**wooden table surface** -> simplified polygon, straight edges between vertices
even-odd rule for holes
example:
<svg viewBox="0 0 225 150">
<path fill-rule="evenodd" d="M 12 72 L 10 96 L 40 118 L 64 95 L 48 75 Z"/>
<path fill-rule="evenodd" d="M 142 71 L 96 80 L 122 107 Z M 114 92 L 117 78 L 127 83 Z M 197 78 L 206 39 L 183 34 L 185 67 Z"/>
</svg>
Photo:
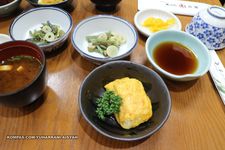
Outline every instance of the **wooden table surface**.
<svg viewBox="0 0 225 150">
<path fill-rule="evenodd" d="M 36 102 L 24 108 L 17 109 L 0 106 L 0 150 L 29 149 L 29 150 L 68 149 L 86 150 L 89 149 L 93 150 L 110 149 L 135 149 L 142 150 L 146 149 L 157 150 L 225 150 L 225 108 L 208 73 L 196 81 L 184 82 L 176 82 L 164 79 L 169 89 L 172 100 L 172 110 L 169 118 L 163 127 L 156 133 L 152 136 L 144 140 L 132 142 L 123 142 L 110 139 L 100 134 L 85 121 L 80 112 L 78 105 L 78 93 L 80 85 L 89 72 L 93 70 L 96 66 L 81 57 L 74 49 L 69 38 L 68 45 L 64 50 L 58 51 L 47 56 L 47 65 L 49 74 L 47 88 L 43 96 Z M 104 13 L 96 11 L 90 0 L 78 0 L 73 2 L 75 9 L 70 13 L 73 18 L 74 26 L 83 19 L 89 16 Z M 133 23 L 133 18 L 137 10 L 137 1 L 126 0 L 122 0 L 118 7 L 118 11 L 110 14 L 119 16 Z M 130 61 L 145 65 L 152 68 L 147 59 L 145 52 L 145 40 L 147 39 L 139 34 L 139 38 L 138 45 L 131 55 Z M 6 139 L 7 135 L 76 135 L 78 139 L 56 140 L 50 139 L 20 140 Z M 0 33 L 8 34 L 8 28 L 15 16 L 9 18 L 0 20 Z M 191 17 L 183 16 L 178 16 L 182 23 L 184 29 L 185 25 L 191 21 Z M 20 5 L 23 11 L 33 8 L 24 0 Z M 225 51 L 217 51 L 218 55 L 225 66 Z M 219 0 L 200 0 L 198 1 L 220 5 Z"/>
</svg>

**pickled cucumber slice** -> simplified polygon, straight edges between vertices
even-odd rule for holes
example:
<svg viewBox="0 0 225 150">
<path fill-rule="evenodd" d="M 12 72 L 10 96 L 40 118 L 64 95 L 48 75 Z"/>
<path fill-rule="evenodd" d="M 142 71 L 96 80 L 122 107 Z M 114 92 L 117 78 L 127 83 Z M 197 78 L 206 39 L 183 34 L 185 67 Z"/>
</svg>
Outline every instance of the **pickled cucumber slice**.
<svg viewBox="0 0 225 150">
<path fill-rule="evenodd" d="M 113 45 L 109 46 L 106 50 L 106 52 L 109 57 L 113 57 L 117 56 L 117 55 L 119 51 L 118 47 L 117 47 Z"/>
<path fill-rule="evenodd" d="M 51 42 L 55 40 L 55 35 L 51 32 L 49 32 L 45 34 L 44 39 L 49 42 Z"/>
<path fill-rule="evenodd" d="M 47 25 L 44 26 L 40 29 L 45 33 L 51 32 L 53 30 Z"/>
</svg>

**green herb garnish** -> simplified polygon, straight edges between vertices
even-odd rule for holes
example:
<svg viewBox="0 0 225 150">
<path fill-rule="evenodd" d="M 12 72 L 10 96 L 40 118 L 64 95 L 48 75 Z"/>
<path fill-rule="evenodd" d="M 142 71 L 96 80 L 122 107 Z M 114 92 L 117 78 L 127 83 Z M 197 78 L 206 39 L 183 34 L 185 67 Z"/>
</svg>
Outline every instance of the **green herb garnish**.
<svg viewBox="0 0 225 150">
<path fill-rule="evenodd" d="M 9 61 L 18 61 L 22 59 L 27 59 L 32 60 L 35 58 L 31 56 L 22 55 L 18 55 L 20 56 L 14 56 L 6 60 Z"/>
<path fill-rule="evenodd" d="M 98 98 L 96 102 L 97 104 L 97 106 L 96 113 L 99 119 L 104 120 L 105 118 L 105 116 L 107 116 L 111 115 L 115 113 L 119 113 L 120 109 L 121 102 L 122 98 L 117 95 L 112 91 L 105 91 L 102 96 L 103 97 Z"/>
</svg>

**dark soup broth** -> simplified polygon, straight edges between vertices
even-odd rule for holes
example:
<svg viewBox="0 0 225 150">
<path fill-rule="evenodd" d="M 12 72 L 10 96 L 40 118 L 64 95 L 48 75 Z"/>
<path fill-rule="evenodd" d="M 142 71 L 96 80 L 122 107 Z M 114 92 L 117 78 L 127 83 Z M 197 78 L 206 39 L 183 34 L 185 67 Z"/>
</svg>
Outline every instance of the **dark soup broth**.
<svg viewBox="0 0 225 150">
<path fill-rule="evenodd" d="M 4 94 L 15 91 L 26 86 L 27 85 L 37 76 L 41 69 L 41 65 L 40 61 L 35 58 L 31 56 L 15 56 L 5 60 L 1 61 L 0 64 L 0 94 Z"/>
<path fill-rule="evenodd" d="M 178 75 L 190 74 L 196 71 L 198 66 L 198 60 L 196 56 L 190 49 L 183 45 L 175 42 L 163 42 L 156 47 L 153 52 L 153 57 L 156 63 L 163 69 L 173 74 Z"/>
</svg>

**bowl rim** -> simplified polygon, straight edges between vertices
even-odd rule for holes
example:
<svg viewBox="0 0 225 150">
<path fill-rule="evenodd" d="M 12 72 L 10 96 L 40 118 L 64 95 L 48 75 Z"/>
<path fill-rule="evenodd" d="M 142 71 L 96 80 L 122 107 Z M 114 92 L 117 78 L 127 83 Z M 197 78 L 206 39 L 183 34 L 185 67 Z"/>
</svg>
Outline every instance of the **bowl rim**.
<svg viewBox="0 0 225 150">
<path fill-rule="evenodd" d="M 85 120 L 98 132 L 105 136 L 116 140 L 125 141 L 134 141 L 143 139 L 148 137 L 152 135 L 158 131 L 165 123 L 168 119 L 170 115 L 172 107 L 172 103 L 170 94 L 169 90 L 167 86 L 159 74 L 153 70 L 143 65 L 129 61 L 119 60 L 117 61 L 115 61 L 109 62 L 97 67 L 88 74 L 85 78 L 81 84 L 79 89 L 78 100 L 80 111 Z M 121 138 L 112 136 L 102 131 L 91 122 L 88 118 L 84 112 L 82 105 L 82 99 L 81 95 L 84 84 L 86 83 L 88 78 L 93 75 L 93 73 L 99 70 L 100 70 L 106 66 L 113 65 L 111 64 L 116 64 L 120 65 L 122 63 L 128 64 L 130 65 L 134 65 L 143 69 L 147 70 L 153 74 L 157 77 L 164 87 L 167 95 L 168 95 L 168 110 L 166 113 L 166 115 L 156 128 L 150 132 L 149 132 L 143 136 L 142 136 L 135 138 L 125 138 L 127 137 Z"/>
<path fill-rule="evenodd" d="M 139 24 L 140 24 L 137 20 L 144 12 L 155 11 L 161 12 L 167 14 L 171 16 L 176 20 L 178 27 L 177 29 L 165 29 L 168 30 L 174 30 L 181 31 L 182 29 L 182 25 L 180 20 L 177 16 L 170 12 L 165 10 L 153 8 L 149 9 L 147 9 L 138 11 L 135 15 L 134 18 L 134 23 L 137 29 L 144 35 L 148 37 L 154 35 L 152 34 L 157 33 L 155 32 L 151 33 L 150 34 L 146 32 L 141 28 Z M 156 31 L 158 32 L 160 31 Z"/>
<path fill-rule="evenodd" d="M 13 36 L 12 31 L 14 26 L 17 22 L 19 20 L 24 16 L 30 13 L 41 10 L 53 10 L 63 13 L 69 20 L 69 28 L 65 33 L 63 36 L 56 40 L 50 43 L 43 45 L 37 45 L 41 48 L 44 48 L 52 46 L 61 41 L 68 36 L 72 29 L 73 25 L 73 21 L 71 15 L 67 12 L 62 9 L 55 7 L 39 7 L 37 8 L 33 8 L 21 14 L 14 19 L 10 25 L 9 30 L 9 34 L 11 38 L 11 39 L 15 41 L 16 40 Z"/>
<path fill-rule="evenodd" d="M 73 46 L 75 50 L 79 52 L 81 56 L 86 57 L 91 60 L 102 62 L 114 61 L 115 60 L 121 59 L 130 55 L 134 49 L 137 45 L 138 39 L 138 34 L 136 30 L 133 25 L 129 22 L 119 17 L 116 17 L 112 15 L 96 15 L 87 18 L 78 23 L 76 27 L 75 27 L 73 32 L 72 35 L 71 41 Z M 133 43 L 132 47 L 125 53 L 121 55 L 114 57 L 109 57 L 101 58 L 89 55 L 83 52 L 77 45 L 75 40 L 74 39 L 76 34 L 81 26 L 87 22 L 90 21 L 97 19 L 99 19 L 100 18 L 109 18 L 113 19 L 117 21 L 119 21 L 127 25 L 132 32 L 133 32 L 135 40 L 135 43 Z"/>
<path fill-rule="evenodd" d="M 65 0 L 62 2 L 61 2 L 54 4 L 38 4 L 38 0 L 35 2 L 34 2 L 30 0 L 25 0 L 27 1 L 31 4 L 35 6 L 42 7 L 52 7 L 64 4 L 68 3 L 70 1 L 72 0 Z"/>
<path fill-rule="evenodd" d="M 37 50 L 39 51 L 42 56 L 41 56 L 43 60 L 43 63 L 41 63 L 41 68 L 39 72 L 33 80 L 29 83 L 22 87 L 17 90 L 3 94 L 0 93 L 0 97 L 5 96 L 7 96 L 15 94 L 20 92 L 24 90 L 33 84 L 39 77 L 44 70 L 45 67 L 46 69 L 46 58 L 44 53 L 42 49 L 40 49 L 37 45 L 30 42 L 19 40 L 15 41 L 10 41 L 0 44 L 4 46 L 5 45 L 12 43 L 17 43 L 17 45 L 15 46 L 20 46 L 31 47 L 31 46 Z M 10 44 L 8 48 L 13 47 L 15 47 L 14 45 L 12 46 Z"/>
<path fill-rule="evenodd" d="M 11 2 L 4 5 L 0 6 L 0 10 L 2 8 L 9 7 L 11 5 L 21 1 L 22 0 L 15 0 L 11 1 Z"/>
<path fill-rule="evenodd" d="M 153 66 L 155 68 L 161 73 L 170 78 L 175 80 L 188 79 L 192 80 L 193 79 L 203 76 L 209 69 L 211 64 L 211 56 L 210 56 L 208 48 L 196 37 L 190 34 L 183 31 L 171 30 L 163 30 L 165 31 L 160 31 L 149 37 L 148 38 L 145 45 L 145 49 L 147 56 L 148 59 Z M 173 33 L 184 34 L 182 35 L 187 36 L 197 41 L 204 49 L 203 51 L 205 52 L 208 57 L 208 62 L 203 71 L 197 74 L 192 74 L 176 75 L 169 72 L 161 68 L 153 59 L 150 54 L 149 45 L 153 37 L 165 34 L 165 32 L 169 32 L 169 34 L 175 34 Z M 173 41 L 172 39 L 171 41 Z M 184 80 L 186 81 L 188 80 Z"/>
<path fill-rule="evenodd" d="M 12 40 L 9 35 L 0 33 L 0 38 L 4 38 L 8 40 L 6 42 L 12 41 Z M 5 42 L 1 43 L 0 41 L 0 44 L 6 43 Z"/>
</svg>

